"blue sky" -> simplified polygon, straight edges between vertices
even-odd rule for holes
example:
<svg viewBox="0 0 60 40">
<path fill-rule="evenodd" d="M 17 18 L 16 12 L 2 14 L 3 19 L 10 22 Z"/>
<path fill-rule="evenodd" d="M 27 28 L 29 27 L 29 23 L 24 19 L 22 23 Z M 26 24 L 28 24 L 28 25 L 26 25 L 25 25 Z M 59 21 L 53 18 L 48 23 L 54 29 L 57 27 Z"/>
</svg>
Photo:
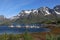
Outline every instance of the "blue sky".
<svg viewBox="0 0 60 40">
<path fill-rule="evenodd" d="M 22 10 L 35 9 L 40 8 L 38 7 L 46 6 L 50 8 L 52 8 L 57 5 L 60 5 L 60 0 L 0 0 L 0 15 L 3 15 L 8 18 L 12 16 L 15 16 L 16 15 Z"/>
</svg>

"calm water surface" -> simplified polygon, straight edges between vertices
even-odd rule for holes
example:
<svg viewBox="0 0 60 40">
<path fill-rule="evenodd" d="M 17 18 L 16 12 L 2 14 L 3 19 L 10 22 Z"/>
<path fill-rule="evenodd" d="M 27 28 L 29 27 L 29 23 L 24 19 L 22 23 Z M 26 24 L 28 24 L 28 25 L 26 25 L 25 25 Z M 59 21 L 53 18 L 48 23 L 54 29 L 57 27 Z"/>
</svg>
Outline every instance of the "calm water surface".
<svg viewBox="0 0 60 40">
<path fill-rule="evenodd" d="M 26 30 L 26 28 L 15 28 L 17 27 L 12 28 L 5 26 L 0 26 L 0 34 L 5 34 L 3 33 L 12 34 L 17 34 L 24 33 Z M 51 29 L 45 28 L 28 28 L 28 30 L 27 28 L 28 32 L 47 32 Z"/>
</svg>

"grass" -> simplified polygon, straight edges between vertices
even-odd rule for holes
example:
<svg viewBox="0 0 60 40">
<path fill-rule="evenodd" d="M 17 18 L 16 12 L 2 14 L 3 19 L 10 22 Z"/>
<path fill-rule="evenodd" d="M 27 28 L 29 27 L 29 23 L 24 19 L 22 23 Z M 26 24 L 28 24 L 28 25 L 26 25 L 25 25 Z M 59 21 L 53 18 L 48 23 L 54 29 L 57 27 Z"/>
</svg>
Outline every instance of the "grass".
<svg viewBox="0 0 60 40">
<path fill-rule="evenodd" d="M 19 34 L 17 35 L 18 34 L 15 35 L 11 34 L 7 35 L 9 34 L 4 34 L 0 35 L 0 40 L 19 40 L 20 36 Z"/>
<path fill-rule="evenodd" d="M 33 40 L 32 36 L 27 32 L 23 33 L 25 34 L 5 34 L 7 33 L 0 35 L 0 40 Z"/>
<path fill-rule="evenodd" d="M 46 40 L 60 40 L 60 35 L 56 35 L 50 34 L 51 35 L 46 34 Z"/>
<path fill-rule="evenodd" d="M 46 34 L 46 40 L 56 40 L 56 37 L 54 35 L 50 34 L 51 35 Z"/>
<path fill-rule="evenodd" d="M 0 40 L 38 40 L 38 38 L 37 37 L 39 37 L 40 36 L 42 38 L 44 37 L 41 34 L 37 33 L 36 34 L 33 33 L 33 34 L 30 34 L 31 33 L 25 32 L 24 34 L 17 34 L 15 35 L 15 34 L 10 34 L 8 35 L 8 34 L 2 34 L 2 35 L 0 35 Z M 43 40 L 60 40 L 60 35 L 54 35 L 52 34 L 51 33 L 49 34 L 48 33 L 45 35 L 46 39 Z M 36 37 L 33 36 L 34 34 Z M 37 38 L 37 39 L 36 38 Z M 40 39 L 39 39 L 40 40 Z"/>
<path fill-rule="evenodd" d="M 25 40 L 33 40 L 32 36 L 27 32 L 25 32 L 23 37 L 24 39 Z"/>
</svg>

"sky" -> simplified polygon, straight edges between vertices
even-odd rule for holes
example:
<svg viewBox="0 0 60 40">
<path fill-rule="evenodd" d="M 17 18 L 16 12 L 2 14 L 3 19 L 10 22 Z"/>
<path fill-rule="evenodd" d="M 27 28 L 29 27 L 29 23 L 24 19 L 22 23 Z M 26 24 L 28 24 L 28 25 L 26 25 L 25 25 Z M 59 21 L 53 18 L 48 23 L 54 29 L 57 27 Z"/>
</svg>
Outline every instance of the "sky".
<svg viewBox="0 0 60 40">
<path fill-rule="evenodd" d="M 26 10 L 37 9 L 37 8 L 46 6 L 50 8 L 52 8 L 57 5 L 60 5 L 60 0 L 0 0 L 0 15 L 4 15 L 5 17 L 9 18 L 13 16 L 15 16 L 19 14 L 20 11 L 21 13 L 21 10 Z"/>
</svg>

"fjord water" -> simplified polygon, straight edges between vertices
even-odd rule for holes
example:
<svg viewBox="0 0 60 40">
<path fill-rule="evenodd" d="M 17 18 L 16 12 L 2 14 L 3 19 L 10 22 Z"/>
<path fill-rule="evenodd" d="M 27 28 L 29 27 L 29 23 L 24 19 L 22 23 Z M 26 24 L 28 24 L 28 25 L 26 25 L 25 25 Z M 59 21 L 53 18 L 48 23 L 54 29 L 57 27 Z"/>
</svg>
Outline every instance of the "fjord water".
<svg viewBox="0 0 60 40">
<path fill-rule="evenodd" d="M 5 34 L 3 33 L 12 34 L 17 34 L 24 33 L 26 30 L 26 28 L 16 28 L 18 27 L 11 28 L 7 26 L 1 26 L 0 29 L 0 34 Z M 50 30 L 47 28 L 28 28 L 27 31 L 32 33 L 33 32 L 48 32 Z"/>
</svg>

